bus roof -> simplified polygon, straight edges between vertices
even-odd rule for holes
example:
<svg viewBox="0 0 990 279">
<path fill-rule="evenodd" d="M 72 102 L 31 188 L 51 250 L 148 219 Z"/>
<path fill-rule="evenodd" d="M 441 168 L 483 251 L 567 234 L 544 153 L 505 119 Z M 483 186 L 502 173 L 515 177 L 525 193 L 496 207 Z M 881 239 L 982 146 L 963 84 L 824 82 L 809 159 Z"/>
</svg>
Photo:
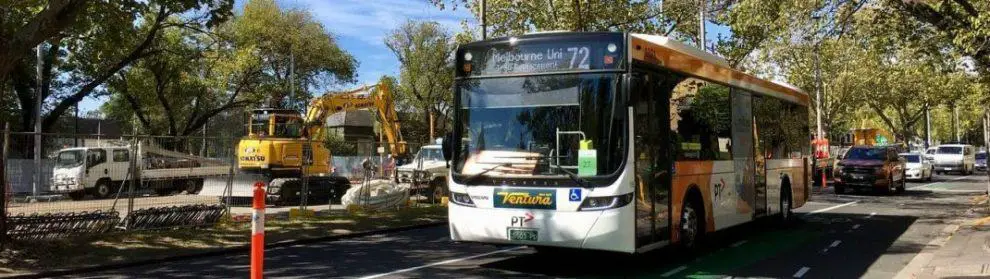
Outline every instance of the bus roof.
<svg viewBox="0 0 990 279">
<path fill-rule="evenodd" d="M 726 60 L 664 36 L 644 34 L 630 34 L 631 40 L 629 47 L 633 59 L 647 63 L 659 65 L 665 68 L 717 82 L 736 86 L 762 94 L 792 101 L 804 105 L 808 105 L 809 101 L 808 93 L 791 85 L 762 79 L 732 68 Z"/>
</svg>

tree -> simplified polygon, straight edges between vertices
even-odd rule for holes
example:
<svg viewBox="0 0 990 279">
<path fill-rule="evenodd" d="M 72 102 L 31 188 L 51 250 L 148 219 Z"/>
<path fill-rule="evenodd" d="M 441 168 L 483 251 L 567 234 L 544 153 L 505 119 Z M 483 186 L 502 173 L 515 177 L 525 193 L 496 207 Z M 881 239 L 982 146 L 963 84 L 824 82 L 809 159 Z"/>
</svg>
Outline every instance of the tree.
<svg viewBox="0 0 990 279">
<path fill-rule="evenodd" d="M 418 111 L 423 114 L 429 125 L 429 139 L 435 138 L 437 131 L 437 118 L 446 120 L 449 114 L 452 97 L 451 90 L 453 86 L 453 66 L 452 55 L 456 47 L 451 36 L 437 22 L 417 22 L 409 21 L 393 31 L 385 38 L 385 45 L 394 53 L 401 64 L 400 79 L 400 94 Z M 445 129 L 447 121 L 440 121 L 440 126 Z"/>
<path fill-rule="evenodd" d="M 42 121 L 42 131 L 50 132 L 63 114 L 78 104 L 84 98 L 103 94 L 101 86 L 118 72 L 140 59 L 156 54 L 158 50 L 152 49 L 152 41 L 166 29 L 179 28 L 198 29 L 211 26 L 225 19 L 230 13 L 233 1 L 198 0 L 194 1 L 179 0 L 88 2 L 84 4 L 66 6 L 62 13 L 74 13 L 73 20 L 60 17 L 48 18 L 48 22 L 57 21 L 57 30 L 41 28 L 47 32 L 34 32 L 32 42 L 48 41 L 49 47 L 40 46 L 43 51 L 43 86 L 37 89 L 35 68 L 36 62 L 29 48 L 17 47 L 5 51 L 27 51 L 10 57 L 18 57 L 9 67 L 8 78 L 1 81 L 12 88 L 20 105 L 19 130 L 30 130 L 34 123 L 36 92 L 41 90 L 47 111 Z M 20 22 L 45 21 L 44 12 L 34 15 L 30 11 L 41 6 L 41 2 L 26 2 L 11 8 L 9 20 L 1 22 L 4 30 L 29 30 L 16 27 Z M 182 20 L 172 22 L 166 21 L 171 15 L 181 15 Z M 51 1 L 49 9 L 60 3 L 64 4 L 77 1 Z"/>
<path fill-rule="evenodd" d="M 212 117 L 260 104 L 267 98 L 272 106 L 302 109 L 307 102 L 309 89 L 352 80 L 354 76 L 355 64 L 353 57 L 339 49 L 332 36 L 304 10 L 283 11 L 270 0 L 259 0 L 246 3 L 244 14 L 216 28 L 207 31 L 175 30 L 158 37 L 153 43 L 159 53 L 144 59 L 113 79 L 109 87 L 111 98 L 102 109 L 114 118 L 126 122 L 137 121 L 145 132 L 158 135 L 187 136 L 200 132 Z M 295 84 L 290 84 L 289 67 L 293 59 L 295 63 Z M 291 86 L 295 87 L 298 96 L 289 96 Z M 291 60 L 288 53 L 294 53 Z M 290 103 L 286 97 L 293 97 Z"/>
<path fill-rule="evenodd" d="M 157 55 L 143 59 L 124 72 L 119 73 L 109 84 L 110 100 L 100 108 L 111 117 L 125 123 L 133 117 L 139 122 L 144 132 L 156 135 L 188 136 L 200 131 L 210 118 L 226 111 L 241 108 L 259 102 L 261 98 L 257 92 L 244 90 L 252 85 L 248 82 L 236 83 L 232 86 L 225 84 L 227 76 L 223 68 L 229 63 L 232 53 L 215 47 L 218 43 L 214 37 L 181 30 L 174 30 L 164 34 L 155 41 L 155 47 L 162 51 Z"/>
<path fill-rule="evenodd" d="M 250 72 L 258 82 L 258 89 L 269 94 L 269 106 L 303 109 L 311 96 L 309 89 L 321 90 L 333 85 L 344 83 L 353 82 L 356 76 L 357 60 L 338 46 L 334 35 L 323 26 L 308 11 L 296 9 L 285 10 L 277 6 L 274 0 L 252 0 L 245 3 L 243 15 L 237 17 L 226 27 L 230 33 L 233 48 L 251 50 L 251 55 L 242 58 L 255 58 L 259 70 Z M 293 89 L 297 95 L 289 96 Z"/>
</svg>

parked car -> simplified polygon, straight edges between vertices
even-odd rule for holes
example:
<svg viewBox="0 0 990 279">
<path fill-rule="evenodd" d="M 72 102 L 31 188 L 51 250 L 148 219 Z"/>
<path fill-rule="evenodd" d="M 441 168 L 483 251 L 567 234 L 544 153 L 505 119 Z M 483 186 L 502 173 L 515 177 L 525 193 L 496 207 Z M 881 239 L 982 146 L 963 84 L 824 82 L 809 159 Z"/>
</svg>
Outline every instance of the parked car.
<svg viewBox="0 0 990 279">
<path fill-rule="evenodd" d="M 987 152 L 980 152 L 975 155 L 975 169 L 978 171 L 986 171 L 988 170 L 987 163 Z"/>
<path fill-rule="evenodd" d="M 441 144 L 423 146 L 409 163 L 396 168 L 396 182 L 402 184 L 410 184 L 410 188 L 416 190 L 425 190 L 425 195 L 433 201 L 438 202 L 442 197 L 446 196 L 447 184 L 447 176 L 449 169 L 447 163 L 443 158 Z"/>
<path fill-rule="evenodd" d="M 975 147 L 967 144 L 947 144 L 939 146 L 935 155 L 935 169 L 937 174 L 939 174 L 951 172 L 965 174 L 972 174 L 975 168 L 976 159 L 975 156 Z"/>
<path fill-rule="evenodd" d="M 840 162 L 834 176 L 835 191 L 838 195 L 844 193 L 846 188 L 877 191 L 884 193 L 903 192 L 906 185 L 905 169 L 906 163 L 898 154 L 898 149 L 891 146 L 854 146 L 847 151 Z"/>
<path fill-rule="evenodd" d="M 909 180 L 918 180 L 931 181 L 934 173 L 934 167 L 930 160 L 929 160 L 923 155 L 919 153 L 902 153 L 898 155 L 906 160 L 906 170 L 905 174 Z"/>
<path fill-rule="evenodd" d="M 925 152 L 925 156 L 928 160 L 932 161 L 934 160 L 934 156 L 937 151 L 937 147 L 932 146 L 934 147 L 929 147 Z"/>
</svg>

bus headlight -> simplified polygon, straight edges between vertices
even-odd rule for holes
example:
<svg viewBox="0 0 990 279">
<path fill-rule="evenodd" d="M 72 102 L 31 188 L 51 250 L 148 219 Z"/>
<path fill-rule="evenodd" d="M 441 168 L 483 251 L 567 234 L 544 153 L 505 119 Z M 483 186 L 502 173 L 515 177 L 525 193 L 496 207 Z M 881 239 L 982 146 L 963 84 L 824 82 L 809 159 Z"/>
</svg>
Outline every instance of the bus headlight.
<svg viewBox="0 0 990 279">
<path fill-rule="evenodd" d="M 451 195 L 451 201 L 456 204 L 464 206 L 468 206 L 473 207 L 475 206 L 472 200 L 468 194 L 452 192 Z"/>
<path fill-rule="evenodd" d="M 579 211 L 589 211 L 602 210 L 622 207 L 629 204 L 633 198 L 633 193 L 626 194 L 617 196 L 595 197 L 589 197 L 584 200 L 579 208 Z"/>
</svg>

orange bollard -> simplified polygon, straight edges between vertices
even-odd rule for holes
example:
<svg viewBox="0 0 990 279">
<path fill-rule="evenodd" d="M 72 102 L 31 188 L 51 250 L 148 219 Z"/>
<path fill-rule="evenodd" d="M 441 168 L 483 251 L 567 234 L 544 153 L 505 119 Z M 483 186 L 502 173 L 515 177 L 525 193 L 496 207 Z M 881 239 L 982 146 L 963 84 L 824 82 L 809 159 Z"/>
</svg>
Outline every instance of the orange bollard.
<svg viewBox="0 0 990 279">
<path fill-rule="evenodd" d="M 262 182 L 256 182 L 254 186 L 253 199 L 252 228 L 251 253 L 251 279 L 263 279 L 264 244 L 264 231 L 265 209 L 265 195 L 266 197 L 265 184 Z"/>
<path fill-rule="evenodd" d="M 823 189 L 827 188 L 827 178 L 825 169 L 823 167 L 822 174 L 822 187 Z"/>
</svg>

